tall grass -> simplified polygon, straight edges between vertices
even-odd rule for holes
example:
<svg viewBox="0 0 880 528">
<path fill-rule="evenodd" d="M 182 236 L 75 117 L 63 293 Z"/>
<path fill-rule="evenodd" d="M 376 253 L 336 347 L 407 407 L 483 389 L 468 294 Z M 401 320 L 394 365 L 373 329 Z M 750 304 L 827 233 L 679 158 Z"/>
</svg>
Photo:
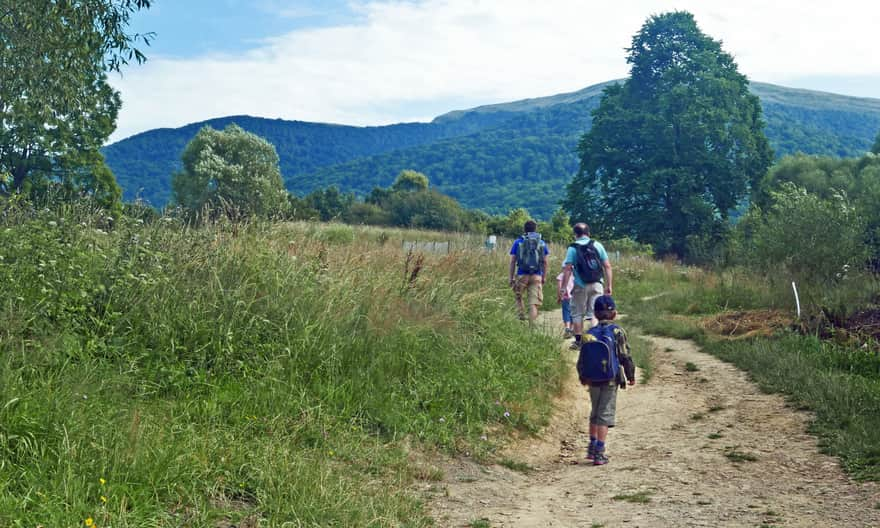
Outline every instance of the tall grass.
<svg viewBox="0 0 880 528">
<path fill-rule="evenodd" d="M 0 526 L 72 526 L 90 519 L 97 526 L 203 526 L 261 520 L 267 526 L 424 526 L 430 524 L 416 496 L 408 492 L 414 479 L 424 475 L 412 451 L 439 449 L 490 457 L 498 440 L 485 431 L 535 430 L 543 424 L 563 369 L 557 342 L 516 322 L 505 281 L 507 255 L 465 250 L 408 259 L 401 249 L 402 240 L 430 234 L 307 224 L 220 226 L 192 229 L 166 218 L 148 225 L 123 219 L 110 228 L 100 212 L 85 205 L 51 209 L 7 205 L 0 220 L 0 403 Z"/>
</svg>

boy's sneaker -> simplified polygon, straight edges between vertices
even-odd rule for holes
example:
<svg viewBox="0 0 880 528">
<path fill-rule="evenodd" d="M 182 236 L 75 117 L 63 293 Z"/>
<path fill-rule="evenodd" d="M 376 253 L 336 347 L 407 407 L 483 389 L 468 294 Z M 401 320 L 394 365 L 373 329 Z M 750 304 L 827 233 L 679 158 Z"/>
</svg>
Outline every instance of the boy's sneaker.
<svg viewBox="0 0 880 528">
<path fill-rule="evenodd" d="M 609 461 L 608 457 L 607 457 L 604 452 L 598 452 L 594 454 L 593 465 L 606 465 Z"/>
<path fill-rule="evenodd" d="M 580 350 L 581 346 L 581 343 L 577 341 L 573 341 L 570 346 L 569 348 L 572 350 Z"/>
<path fill-rule="evenodd" d="M 571 328 L 565 328 L 564 331 L 564 338 L 567 339 L 572 337 L 573 336 L 573 332 Z"/>
<path fill-rule="evenodd" d="M 586 458 L 588 460 L 594 460 L 595 458 L 595 447 L 591 445 L 591 446 L 588 447 Z"/>
</svg>

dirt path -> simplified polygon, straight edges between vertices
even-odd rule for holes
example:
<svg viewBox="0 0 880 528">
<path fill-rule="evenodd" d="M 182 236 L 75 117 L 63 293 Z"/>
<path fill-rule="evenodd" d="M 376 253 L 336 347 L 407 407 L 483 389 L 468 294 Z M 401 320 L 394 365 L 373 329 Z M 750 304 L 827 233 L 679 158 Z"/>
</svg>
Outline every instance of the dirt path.
<svg viewBox="0 0 880 528">
<path fill-rule="evenodd" d="M 736 368 L 698 350 L 692 342 L 653 337 L 655 371 L 650 383 L 621 391 L 618 398 L 618 426 L 610 431 L 607 450 L 612 462 L 603 468 L 585 464 L 588 395 L 574 377 L 575 351 L 563 351 L 572 364 L 572 374 L 558 400 L 554 416 L 541 437 L 514 444 L 504 456 L 535 468 L 526 474 L 498 466 L 483 466 L 463 458 L 448 462 L 440 493 L 429 493 L 429 507 L 439 526 L 453 527 L 470 525 L 500 527 L 565 527 L 792 526 L 816 528 L 829 526 L 880 527 L 880 485 L 855 483 L 844 475 L 835 458 L 819 454 L 816 439 L 805 433 L 809 415 L 787 407 L 780 396 L 763 394 Z"/>
</svg>

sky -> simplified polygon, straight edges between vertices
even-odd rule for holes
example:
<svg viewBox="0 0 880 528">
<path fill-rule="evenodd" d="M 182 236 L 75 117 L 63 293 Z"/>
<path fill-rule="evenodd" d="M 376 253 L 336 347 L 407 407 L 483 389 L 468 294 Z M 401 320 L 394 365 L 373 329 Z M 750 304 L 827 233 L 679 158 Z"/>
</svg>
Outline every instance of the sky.
<svg viewBox="0 0 880 528">
<path fill-rule="evenodd" d="M 736 0 L 624 0 L 599 2 L 590 0 L 153 0 L 151 8 L 133 15 L 131 32 L 154 34 L 150 45 L 142 48 L 148 58 L 145 64 L 129 64 L 121 74 L 111 74 L 110 82 L 122 94 L 123 104 L 111 142 L 154 128 L 176 127 L 216 117 L 241 115 L 364 126 L 429 120 L 448 111 L 574 91 L 628 74 L 625 48 L 650 15 L 682 9 L 693 13 L 702 32 L 721 42 L 750 80 L 863 97 L 880 98 L 880 55 L 875 37 L 880 16 L 880 2 L 848 0 Z"/>
</svg>

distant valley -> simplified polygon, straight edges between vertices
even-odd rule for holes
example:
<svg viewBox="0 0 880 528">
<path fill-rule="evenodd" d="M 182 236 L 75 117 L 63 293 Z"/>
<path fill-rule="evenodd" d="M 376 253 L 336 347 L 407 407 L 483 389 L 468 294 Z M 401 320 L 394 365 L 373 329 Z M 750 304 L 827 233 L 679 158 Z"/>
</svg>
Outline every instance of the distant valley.
<svg viewBox="0 0 880 528">
<path fill-rule="evenodd" d="M 180 153 L 200 128 L 209 125 L 219 130 L 233 123 L 274 143 L 280 158 L 280 166 L 287 188 L 298 196 L 333 185 L 343 191 L 364 195 L 377 186 L 388 187 L 402 169 L 413 169 L 427 174 L 432 186 L 458 200 L 462 205 L 499 215 L 521 206 L 540 219 L 551 216 L 578 166 L 576 147 L 580 136 L 591 127 L 591 111 L 598 106 L 603 87 L 611 83 L 602 83 L 576 92 L 456 111 L 439 116 L 429 123 L 406 123 L 374 127 L 359 127 L 232 115 L 172 129 L 156 129 L 127 138 L 102 149 L 128 201 L 140 198 L 159 208 L 171 199 L 171 174 L 180 167 Z M 840 157 L 861 155 L 869 149 L 880 128 L 880 99 L 859 98 L 753 82 L 750 89 L 762 100 L 767 135 L 778 156 L 799 152 Z"/>
</svg>

